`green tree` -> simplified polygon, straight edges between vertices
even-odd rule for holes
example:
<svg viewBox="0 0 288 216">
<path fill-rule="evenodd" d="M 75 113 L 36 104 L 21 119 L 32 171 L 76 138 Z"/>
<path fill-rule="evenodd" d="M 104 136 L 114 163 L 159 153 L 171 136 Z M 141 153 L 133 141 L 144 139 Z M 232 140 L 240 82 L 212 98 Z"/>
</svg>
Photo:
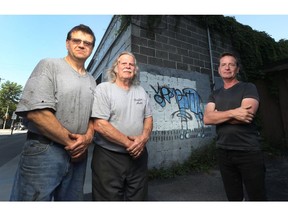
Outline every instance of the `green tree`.
<svg viewBox="0 0 288 216">
<path fill-rule="evenodd" d="M 288 40 L 280 39 L 278 43 L 280 47 L 281 53 L 284 53 L 285 56 L 288 56 Z"/>
<path fill-rule="evenodd" d="M 6 114 L 6 113 L 8 109 L 8 119 L 11 118 L 12 115 L 15 110 L 20 98 L 22 91 L 22 86 L 16 83 L 8 81 L 5 81 L 7 82 L 1 84 L 0 93 L 0 117 L 4 122 Z"/>
</svg>

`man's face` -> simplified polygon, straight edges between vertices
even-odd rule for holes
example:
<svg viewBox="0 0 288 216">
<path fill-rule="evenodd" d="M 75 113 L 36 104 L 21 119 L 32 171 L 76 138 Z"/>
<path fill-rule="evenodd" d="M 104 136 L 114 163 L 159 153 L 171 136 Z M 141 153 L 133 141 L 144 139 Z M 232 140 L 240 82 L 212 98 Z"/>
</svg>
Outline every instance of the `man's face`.
<svg viewBox="0 0 288 216">
<path fill-rule="evenodd" d="M 129 55 L 121 55 L 118 61 L 117 67 L 116 65 L 115 71 L 117 75 L 117 79 L 120 80 L 132 80 L 135 74 L 135 62 L 133 57 Z"/>
<path fill-rule="evenodd" d="M 237 65 L 236 59 L 232 56 L 225 56 L 220 59 L 220 64 L 218 70 L 220 76 L 224 79 L 235 79 L 237 74 L 239 71 L 239 67 Z"/>
<path fill-rule="evenodd" d="M 82 32 L 81 31 L 71 32 L 71 39 L 66 41 L 66 47 L 70 55 L 77 59 L 80 59 L 85 60 L 91 55 L 93 48 L 93 36 L 90 35 Z"/>
</svg>

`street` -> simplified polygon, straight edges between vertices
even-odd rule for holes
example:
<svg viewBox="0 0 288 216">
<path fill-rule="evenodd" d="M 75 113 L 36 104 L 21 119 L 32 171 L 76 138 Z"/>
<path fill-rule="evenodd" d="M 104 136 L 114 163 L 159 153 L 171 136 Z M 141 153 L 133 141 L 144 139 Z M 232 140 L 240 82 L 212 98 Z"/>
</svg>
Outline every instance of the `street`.
<svg viewBox="0 0 288 216">
<path fill-rule="evenodd" d="M 14 131 L 12 135 L 10 130 L 4 130 L 0 129 L 0 201 L 8 201 L 10 195 L 11 189 L 14 179 L 14 177 L 18 163 L 20 154 L 25 140 L 27 131 L 17 131 L 19 130 Z M 85 196 L 85 200 L 91 200 L 91 172 L 90 165 L 92 148 L 88 151 L 90 152 L 88 159 L 88 163 L 84 189 Z M 94 147 L 91 144 L 90 148 Z"/>
<path fill-rule="evenodd" d="M 13 133 L 11 136 L 11 130 L 7 129 L 6 130 L 0 129 L 0 201 L 8 201 L 16 169 L 20 153 L 24 142 L 26 138 L 27 129 L 26 131 L 21 131 L 17 130 L 13 131 Z"/>
<path fill-rule="evenodd" d="M 26 137 L 26 133 L 15 133 L 11 135 L 1 135 L 0 138 L 0 167 L 15 157 L 21 152 L 22 146 Z"/>
</svg>

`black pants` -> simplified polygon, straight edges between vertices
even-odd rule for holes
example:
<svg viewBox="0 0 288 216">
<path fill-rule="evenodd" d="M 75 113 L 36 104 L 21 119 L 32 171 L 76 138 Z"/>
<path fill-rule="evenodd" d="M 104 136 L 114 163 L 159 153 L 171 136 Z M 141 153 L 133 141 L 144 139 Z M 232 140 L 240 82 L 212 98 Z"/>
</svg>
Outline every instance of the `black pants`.
<svg viewBox="0 0 288 216">
<path fill-rule="evenodd" d="M 237 151 L 231 150 L 217 149 L 217 152 L 220 170 L 222 177 L 227 197 L 229 201 L 242 201 L 244 198 L 244 192 L 243 183 L 244 185 L 248 196 L 248 200 L 253 201 L 262 201 L 266 200 L 265 181 L 265 167 L 264 162 L 263 155 L 261 151 Z"/>
<path fill-rule="evenodd" d="M 148 159 L 148 154 L 146 148 L 143 152 L 141 156 L 137 159 L 133 159 L 129 154 L 113 152 L 105 149 L 96 144 L 95 145 L 93 153 L 92 165 L 92 199 L 95 201 L 142 201 L 147 200 L 148 186 L 148 169 L 147 165 Z"/>
</svg>

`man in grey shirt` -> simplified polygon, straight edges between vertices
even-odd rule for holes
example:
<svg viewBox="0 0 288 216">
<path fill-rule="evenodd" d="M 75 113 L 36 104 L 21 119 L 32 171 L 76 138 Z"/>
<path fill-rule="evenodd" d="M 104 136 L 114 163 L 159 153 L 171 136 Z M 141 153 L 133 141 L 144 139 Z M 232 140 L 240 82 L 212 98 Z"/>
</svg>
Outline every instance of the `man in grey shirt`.
<svg viewBox="0 0 288 216">
<path fill-rule="evenodd" d="M 95 143 L 92 162 L 92 199 L 98 201 L 117 201 L 130 200 L 137 201 L 146 200 L 147 196 L 147 168 L 148 156 L 146 148 L 146 144 L 149 139 L 153 126 L 152 111 L 149 102 L 149 97 L 143 88 L 139 85 L 137 80 L 138 70 L 136 60 L 133 54 L 128 52 L 122 52 L 117 58 L 108 72 L 110 78 L 109 82 L 105 82 L 100 84 L 96 87 L 92 115 L 95 119 L 94 126 L 96 132 L 94 141 Z"/>
<path fill-rule="evenodd" d="M 91 54 L 95 43 L 95 37 L 93 31 L 87 26 L 81 24 L 73 28 L 67 33 L 66 46 L 68 54 L 65 58 L 55 59 L 44 59 L 39 62 L 33 71 L 26 84 L 20 101 L 16 110 L 16 114 L 22 116 L 28 127 L 27 138 L 20 159 L 10 199 L 16 201 L 48 201 L 53 200 L 57 201 L 78 200 L 83 200 L 83 189 L 85 177 L 87 161 L 87 150 L 89 145 L 92 141 L 94 133 L 93 123 L 90 119 L 93 100 L 93 92 L 96 86 L 95 79 L 84 69 L 84 63 Z"/>
</svg>

